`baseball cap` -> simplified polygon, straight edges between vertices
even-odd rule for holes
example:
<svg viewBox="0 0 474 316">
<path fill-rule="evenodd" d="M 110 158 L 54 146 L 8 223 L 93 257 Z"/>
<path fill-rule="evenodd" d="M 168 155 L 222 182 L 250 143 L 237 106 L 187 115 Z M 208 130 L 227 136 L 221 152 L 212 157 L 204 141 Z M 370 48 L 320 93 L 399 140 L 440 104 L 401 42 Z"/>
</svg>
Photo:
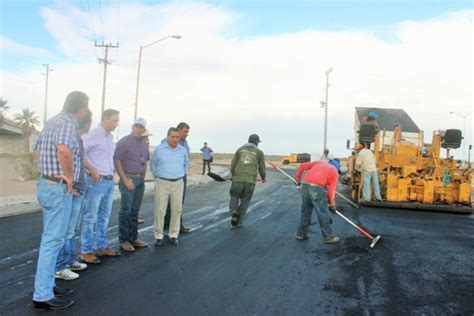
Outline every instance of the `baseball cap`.
<svg viewBox="0 0 474 316">
<path fill-rule="evenodd" d="M 145 128 L 146 126 L 146 120 L 142 118 L 138 118 L 134 121 L 134 125 L 140 125 Z"/>
<path fill-rule="evenodd" d="M 261 141 L 258 135 L 256 134 L 251 134 L 249 137 L 248 142 L 251 143 L 257 144 L 261 142 Z"/>
</svg>

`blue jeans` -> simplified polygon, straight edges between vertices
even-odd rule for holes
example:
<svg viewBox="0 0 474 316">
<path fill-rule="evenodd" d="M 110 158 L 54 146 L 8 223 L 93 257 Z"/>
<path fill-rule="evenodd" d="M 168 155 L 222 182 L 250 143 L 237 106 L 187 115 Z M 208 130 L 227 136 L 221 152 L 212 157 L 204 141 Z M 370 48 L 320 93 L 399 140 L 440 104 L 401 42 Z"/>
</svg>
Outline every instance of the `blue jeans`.
<svg viewBox="0 0 474 316">
<path fill-rule="evenodd" d="M 363 196 L 364 200 L 369 201 L 371 200 L 371 181 L 373 184 L 374 191 L 376 198 L 376 199 L 381 200 L 381 196 L 377 172 L 370 172 L 364 171 L 363 174 Z"/>
<path fill-rule="evenodd" d="M 101 177 L 98 183 L 93 183 L 92 179 L 88 178 L 89 184 L 85 197 L 85 207 L 83 215 L 83 219 L 81 236 L 82 246 L 81 253 L 91 253 L 95 250 L 106 249 L 108 245 L 107 231 L 112 207 L 113 202 L 114 186 L 113 180 L 106 180 Z"/>
<path fill-rule="evenodd" d="M 56 271 L 60 271 L 66 268 L 66 266 L 70 265 L 75 262 L 76 250 L 76 240 L 75 235 L 79 225 L 80 220 L 84 202 L 84 194 L 80 194 L 72 197 L 72 208 L 71 215 L 69 223 L 67 230 L 66 240 L 64 245 L 62 249 L 59 254 L 56 265 Z"/>
<path fill-rule="evenodd" d="M 120 243 L 128 242 L 132 242 L 138 239 L 138 216 L 141 205 L 145 187 L 144 178 L 132 177 L 130 179 L 136 188 L 133 190 L 129 190 L 124 184 L 122 180 L 119 181 L 119 187 L 121 194 L 121 206 L 119 214 L 119 239 Z"/>
<path fill-rule="evenodd" d="M 43 214 L 43 227 L 35 280 L 35 290 L 33 296 L 33 300 L 38 301 L 46 301 L 54 298 L 53 288 L 55 285 L 55 268 L 58 255 L 64 245 L 71 214 L 72 202 L 72 194 L 68 194 L 66 185 L 61 183 L 51 183 L 43 178 L 41 178 L 38 184 L 37 193 L 37 199 L 42 208 Z"/>
<path fill-rule="evenodd" d="M 300 224 L 298 230 L 298 235 L 304 235 L 308 233 L 309 227 L 311 220 L 312 211 L 314 210 L 318 218 L 322 234 L 324 238 L 332 235 L 332 230 L 330 226 L 329 212 L 327 198 L 327 193 L 325 189 L 318 187 L 312 186 L 307 184 L 303 184 L 301 189 L 302 195 L 302 208 Z"/>
</svg>

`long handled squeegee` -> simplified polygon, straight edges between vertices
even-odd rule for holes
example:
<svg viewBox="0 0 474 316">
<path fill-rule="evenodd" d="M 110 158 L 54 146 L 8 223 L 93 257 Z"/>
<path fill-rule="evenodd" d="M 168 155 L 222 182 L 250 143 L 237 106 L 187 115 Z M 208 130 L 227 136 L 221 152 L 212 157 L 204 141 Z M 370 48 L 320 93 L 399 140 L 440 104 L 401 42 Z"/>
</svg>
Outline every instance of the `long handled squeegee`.
<svg viewBox="0 0 474 316">
<path fill-rule="evenodd" d="M 359 226 L 354 223 L 341 213 L 337 210 L 336 209 L 336 214 L 343 218 L 345 220 L 358 230 L 360 233 L 372 241 L 370 245 L 371 248 L 374 248 L 377 243 L 381 238 L 380 234 L 375 237 L 370 234 Z"/>
<path fill-rule="evenodd" d="M 362 228 L 354 223 L 349 219 L 337 210 L 334 212 L 354 227 L 363 235 L 367 238 L 372 241 L 370 245 L 371 248 L 374 248 L 375 246 L 381 238 L 380 234 L 374 237 L 375 236 L 373 236 Z M 299 183 L 291 176 L 283 170 L 270 161 L 269 164 L 278 171 L 290 179 L 294 183 L 299 186 Z M 350 204 L 355 207 L 358 208 L 358 206 L 354 203 L 349 200 L 342 195 L 340 193 L 336 192 L 337 194 Z"/>
</svg>

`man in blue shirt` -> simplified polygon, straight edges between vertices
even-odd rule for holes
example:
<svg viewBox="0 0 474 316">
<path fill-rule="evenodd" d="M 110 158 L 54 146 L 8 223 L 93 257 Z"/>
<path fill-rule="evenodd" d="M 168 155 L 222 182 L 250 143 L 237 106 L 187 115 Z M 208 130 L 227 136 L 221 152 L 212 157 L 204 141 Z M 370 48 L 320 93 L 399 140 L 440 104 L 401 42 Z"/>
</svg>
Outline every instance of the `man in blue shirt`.
<svg viewBox="0 0 474 316">
<path fill-rule="evenodd" d="M 211 171 L 210 163 L 212 162 L 212 156 L 213 150 L 209 147 L 208 146 L 207 142 L 204 142 L 204 147 L 203 147 L 199 150 L 202 152 L 203 162 L 203 169 L 202 173 L 204 176 L 205 172 L 206 164 L 208 167 L 208 172 L 212 172 Z"/>
<path fill-rule="evenodd" d="M 169 235 L 171 245 L 178 245 L 178 237 L 180 232 L 182 205 L 184 189 L 184 178 L 189 165 L 189 157 L 186 148 L 179 144 L 179 129 L 173 127 L 168 130 L 167 137 L 167 141 L 155 148 L 150 163 L 152 173 L 155 178 L 155 197 L 154 220 L 154 233 L 156 241 L 155 246 L 163 246 L 164 222 L 165 213 L 169 203 L 171 211 L 171 216 L 169 228 Z"/>
<path fill-rule="evenodd" d="M 177 126 L 179 133 L 179 139 L 178 144 L 182 145 L 186 149 L 188 156 L 189 161 L 190 159 L 190 148 L 186 139 L 189 133 L 190 127 L 186 122 L 180 122 Z M 168 206 L 165 217 L 164 227 L 165 231 L 168 230 L 170 222 L 170 206 Z M 184 226 L 182 216 L 181 217 L 181 222 L 180 233 L 188 233 L 192 230 Z M 183 192 L 183 198 L 182 203 L 184 203 L 185 195 L 186 194 L 187 178 L 186 173 L 183 179 L 184 183 Z M 163 138 L 162 143 L 167 142 L 167 138 Z"/>
</svg>

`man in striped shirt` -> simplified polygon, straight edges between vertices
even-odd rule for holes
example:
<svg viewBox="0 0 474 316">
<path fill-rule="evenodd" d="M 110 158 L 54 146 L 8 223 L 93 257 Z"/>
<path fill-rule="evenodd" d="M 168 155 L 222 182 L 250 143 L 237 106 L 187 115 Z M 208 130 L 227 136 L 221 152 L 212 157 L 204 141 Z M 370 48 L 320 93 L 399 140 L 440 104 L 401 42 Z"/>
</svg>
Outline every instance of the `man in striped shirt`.
<svg viewBox="0 0 474 316">
<path fill-rule="evenodd" d="M 33 307 L 37 309 L 62 309 L 70 307 L 74 302 L 69 300 L 64 300 L 58 297 L 70 294 L 74 291 L 55 286 L 55 268 L 59 252 L 64 245 L 71 216 L 73 192 L 73 182 L 79 181 L 82 162 L 80 158 L 80 150 L 77 135 L 78 122 L 82 120 L 87 114 L 89 98 L 84 92 L 73 91 L 67 96 L 62 112 L 48 121 L 43 130 L 36 146 L 38 157 L 38 167 L 41 177 L 38 184 L 37 197 L 43 211 L 43 231 L 41 239 L 35 282 L 35 290 L 33 296 Z"/>
<path fill-rule="evenodd" d="M 302 172 L 307 171 L 302 186 L 302 210 L 300 223 L 297 235 L 297 240 L 303 240 L 308 239 L 308 232 L 311 221 L 311 216 L 313 208 L 317 214 L 322 234 L 324 238 L 324 243 L 331 244 L 339 243 L 340 238 L 334 235 L 330 226 L 330 222 L 329 211 L 335 212 L 335 193 L 339 175 L 335 167 L 324 161 L 314 161 L 316 162 L 305 163 L 300 165 L 296 173 L 296 182 L 301 183 Z"/>
</svg>

